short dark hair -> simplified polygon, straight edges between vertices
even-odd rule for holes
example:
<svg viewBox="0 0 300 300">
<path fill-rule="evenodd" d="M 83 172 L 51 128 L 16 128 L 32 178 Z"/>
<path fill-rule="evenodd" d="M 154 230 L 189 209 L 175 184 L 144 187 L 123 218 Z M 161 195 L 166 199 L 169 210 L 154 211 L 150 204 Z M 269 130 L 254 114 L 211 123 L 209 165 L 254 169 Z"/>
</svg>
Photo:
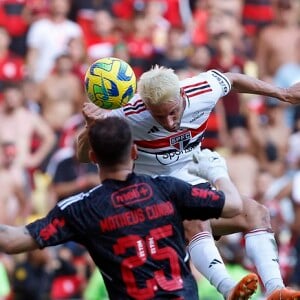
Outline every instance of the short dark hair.
<svg viewBox="0 0 300 300">
<path fill-rule="evenodd" d="M 98 162 L 100 166 L 113 166 L 122 163 L 126 162 L 130 154 L 132 144 L 133 140 L 131 130 L 129 125 L 127 121 L 118 117 L 106 117 L 108 118 L 96 120 L 90 127 L 88 133 L 89 143 L 97 158 Z"/>
</svg>

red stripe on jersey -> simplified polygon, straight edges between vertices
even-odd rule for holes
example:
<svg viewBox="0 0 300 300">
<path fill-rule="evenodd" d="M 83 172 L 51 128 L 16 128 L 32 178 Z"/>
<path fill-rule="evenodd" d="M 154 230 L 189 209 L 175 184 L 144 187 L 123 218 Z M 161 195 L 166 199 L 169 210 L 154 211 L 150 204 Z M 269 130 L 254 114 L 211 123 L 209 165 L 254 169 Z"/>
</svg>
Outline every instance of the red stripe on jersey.
<svg viewBox="0 0 300 300">
<path fill-rule="evenodd" d="M 191 132 L 192 137 L 197 136 L 195 135 L 199 134 L 205 130 L 207 126 L 207 121 L 205 121 L 201 126 L 195 129 L 188 129 L 184 130 L 179 133 L 176 133 L 163 138 L 153 140 L 149 141 L 145 140 L 136 140 L 134 141 L 136 145 L 145 148 L 149 148 L 156 149 L 168 147 L 170 146 L 170 139 L 180 134 L 180 135 L 185 133 L 187 132 Z"/>
<path fill-rule="evenodd" d="M 124 113 L 126 116 L 134 114 L 137 114 L 141 112 L 146 110 L 146 106 L 145 108 L 143 101 L 140 99 L 137 100 L 137 101 L 133 103 L 129 103 L 125 105 L 123 109 Z"/>
<path fill-rule="evenodd" d="M 185 86 L 183 86 L 183 89 L 187 89 L 192 87 L 196 87 L 200 85 L 207 84 L 209 83 L 207 81 L 203 81 L 201 82 L 197 82 L 197 83 Z"/>
<path fill-rule="evenodd" d="M 125 115 L 128 116 L 134 114 L 138 114 L 144 111 L 146 111 L 146 107 L 144 107 L 138 110 L 132 110 L 128 112 L 125 112 Z"/>
<path fill-rule="evenodd" d="M 132 103 L 126 103 L 128 104 L 124 105 L 124 108 L 128 109 L 127 108 L 131 109 L 129 108 L 134 108 L 135 106 L 140 104 L 143 103 L 142 99 L 138 99 L 136 102 Z"/>
<path fill-rule="evenodd" d="M 213 91 L 212 90 L 211 88 L 204 90 L 194 93 L 188 93 L 186 94 L 190 97 L 192 97 L 202 94 L 209 92 Z"/>
</svg>

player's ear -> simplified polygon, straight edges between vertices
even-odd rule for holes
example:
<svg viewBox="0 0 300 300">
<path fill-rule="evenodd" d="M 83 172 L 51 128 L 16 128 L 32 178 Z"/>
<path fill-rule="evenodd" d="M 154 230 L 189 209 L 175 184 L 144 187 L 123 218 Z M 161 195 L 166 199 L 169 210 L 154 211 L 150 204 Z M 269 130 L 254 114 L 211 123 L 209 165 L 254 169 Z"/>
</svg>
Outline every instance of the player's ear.
<svg viewBox="0 0 300 300">
<path fill-rule="evenodd" d="M 131 157 L 134 161 L 135 160 L 138 158 L 138 152 L 136 144 L 133 144 L 131 150 Z"/>
<path fill-rule="evenodd" d="M 91 150 L 89 150 L 89 157 L 90 161 L 96 164 L 98 163 L 95 153 Z"/>
</svg>

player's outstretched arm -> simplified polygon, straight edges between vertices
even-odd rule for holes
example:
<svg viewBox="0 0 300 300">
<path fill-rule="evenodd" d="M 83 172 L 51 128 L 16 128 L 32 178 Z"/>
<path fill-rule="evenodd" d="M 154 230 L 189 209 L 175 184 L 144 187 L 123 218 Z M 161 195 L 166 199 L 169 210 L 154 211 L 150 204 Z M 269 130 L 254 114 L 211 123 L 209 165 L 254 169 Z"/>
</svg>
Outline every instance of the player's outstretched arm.
<svg viewBox="0 0 300 300">
<path fill-rule="evenodd" d="M 234 73 L 226 73 L 227 78 L 231 81 L 232 86 L 233 90 L 241 93 L 256 94 L 267 96 L 279 99 L 279 100 L 293 104 L 300 104 L 300 82 L 297 83 L 287 88 L 283 88 L 277 87 L 272 84 L 255 78 L 244 74 Z"/>
<path fill-rule="evenodd" d="M 19 227 L 4 225 L 5 224 L 0 224 L 0 251 L 9 254 L 15 254 L 36 249 L 38 248 L 38 245 L 29 233 L 29 232 L 25 226 L 19 226 Z"/>
<path fill-rule="evenodd" d="M 105 118 L 109 115 L 109 110 L 103 109 L 90 102 L 87 102 L 83 104 L 82 113 L 85 119 L 86 123 L 86 128 L 83 129 L 78 136 L 77 139 L 76 155 L 78 160 L 85 163 L 89 162 L 89 149 L 90 149 L 88 141 L 87 130 L 88 126 L 90 126 L 94 121 L 98 119 Z"/>
<path fill-rule="evenodd" d="M 243 204 L 240 195 L 235 186 L 232 182 L 228 174 L 227 167 L 226 163 L 224 158 L 220 156 L 217 152 L 213 152 L 208 149 L 205 149 L 193 155 L 193 163 L 189 167 L 189 171 L 190 173 L 205 179 L 215 186 L 219 190 L 224 192 L 226 200 L 222 212 L 221 217 L 228 218 L 234 217 L 242 212 L 243 208 Z"/>
</svg>

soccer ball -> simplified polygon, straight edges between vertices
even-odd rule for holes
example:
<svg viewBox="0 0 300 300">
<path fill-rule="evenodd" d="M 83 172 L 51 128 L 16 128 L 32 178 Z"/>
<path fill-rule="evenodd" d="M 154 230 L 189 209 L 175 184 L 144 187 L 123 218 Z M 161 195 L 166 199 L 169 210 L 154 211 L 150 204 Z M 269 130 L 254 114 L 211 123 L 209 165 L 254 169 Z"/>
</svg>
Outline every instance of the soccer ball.
<svg viewBox="0 0 300 300">
<path fill-rule="evenodd" d="M 85 75 L 85 88 L 88 98 L 99 107 L 106 109 L 113 109 L 120 108 L 128 102 L 134 94 L 136 90 L 136 78 L 132 69 L 128 63 L 120 59 L 112 57 L 106 57 L 98 60 L 91 64 Z"/>
</svg>

